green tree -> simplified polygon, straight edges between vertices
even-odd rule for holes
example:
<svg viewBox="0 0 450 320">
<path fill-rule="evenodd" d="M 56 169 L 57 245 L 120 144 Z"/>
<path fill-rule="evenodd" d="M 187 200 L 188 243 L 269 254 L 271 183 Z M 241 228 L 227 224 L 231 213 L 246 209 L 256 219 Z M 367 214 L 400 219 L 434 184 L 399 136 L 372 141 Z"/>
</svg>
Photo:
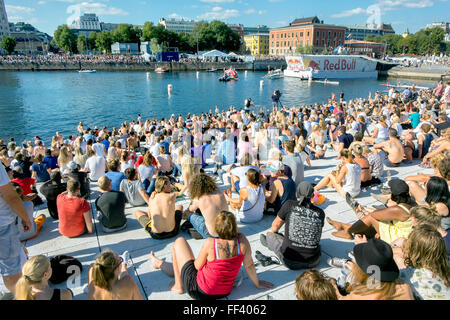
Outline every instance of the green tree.
<svg viewBox="0 0 450 320">
<path fill-rule="evenodd" d="M 87 40 L 87 49 L 92 51 L 96 49 L 96 45 L 97 33 L 95 32 L 91 32 L 88 37 Z"/>
<path fill-rule="evenodd" d="M 65 51 L 70 52 L 76 52 L 77 50 L 77 37 L 75 31 L 71 29 L 66 25 L 61 25 L 63 26 L 58 26 L 58 27 L 54 34 L 55 41 L 58 47 Z"/>
<path fill-rule="evenodd" d="M 84 34 L 80 34 L 77 39 L 77 49 L 80 54 L 83 54 L 87 48 L 87 40 Z"/>
<path fill-rule="evenodd" d="M 375 42 L 375 39 L 373 35 L 367 35 L 364 40 L 370 42 Z"/>
<path fill-rule="evenodd" d="M 445 33 L 443 29 L 438 27 L 430 28 L 423 29 L 416 33 L 415 36 L 417 40 L 417 44 L 419 53 L 424 54 L 430 54 L 434 53 L 435 54 L 440 53 L 444 49 L 443 42 Z"/>
<path fill-rule="evenodd" d="M 398 47 L 398 51 L 404 53 L 412 54 L 417 53 L 417 40 L 415 36 L 413 35 L 408 35 L 408 36 L 399 40 L 397 45 Z"/>
<path fill-rule="evenodd" d="M 1 42 L 1 48 L 5 50 L 8 55 L 9 55 L 14 52 L 16 45 L 16 40 L 14 37 L 4 36 L 3 35 Z"/>
<path fill-rule="evenodd" d="M 297 53 L 301 53 L 308 54 L 314 53 L 314 47 L 312 45 L 304 46 L 299 45 L 298 47 L 297 45 L 296 51 Z"/>
<path fill-rule="evenodd" d="M 111 52 L 111 45 L 114 43 L 112 33 L 109 31 L 103 30 L 105 31 L 103 31 L 97 35 L 95 42 L 96 44 L 96 48 L 101 51 L 109 53 Z"/>
<path fill-rule="evenodd" d="M 135 28 L 131 25 L 127 24 L 119 24 L 118 28 L 112 32 L 112 37 L 114 42 L 129 43 L 140 43 L 140 32 Z"/>
</svg>

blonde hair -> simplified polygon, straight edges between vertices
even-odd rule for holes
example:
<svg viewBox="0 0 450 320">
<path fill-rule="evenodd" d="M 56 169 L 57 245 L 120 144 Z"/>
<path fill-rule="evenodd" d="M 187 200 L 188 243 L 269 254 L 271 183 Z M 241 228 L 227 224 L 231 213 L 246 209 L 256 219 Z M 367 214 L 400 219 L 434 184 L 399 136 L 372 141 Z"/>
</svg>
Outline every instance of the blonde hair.
<svg viewBox="0 0 450 320">
<path fill-rule="evenodd" d="M 308 270 L 297 276 L 296 281 L 295 280 L 297 299 L 300 300 L 338 300 L 336 292 L 330 280 L 327 276 L 316 269 L 311 269 L 313 270 Z"/>
<path fill-rule="evenodd" d="M 155 192 L 157 193 L 161 193 L 163 190 L 165 185 L 170 182 L 169 178 L 166 176 L 161 176 L 157 178 L 155 184 Z"/>
<path fill-rule="evenodd" d="M 352 146 L 352 151 L 355 156 L 362 157 L 362 156 L 364 152 L 364 148 L 360 144 L 356 143 Z"/>
<path fill-rule="evenodd" d="M 108 250 L 101 253 L 97 258 L 92 268 L 92 278 L 94 285 L 100 288 L 105 289 L 109 291 L 111 290 L 110 282 L 115 276 L 115 270 L 119 265 L 113 252 Z"/>
<path fill-rule="evenodd" d="M 407 240 L 404 246 L 404 260 L 406 265 L 418 269 L 425 269 L 431 271 L 434 276 L 439 276 L 444 282 L 446 286 L 450 286 L 450 275 L 447 263 L 448 262 L 445 242 L 440 233 L 436 229 L 436 228 L 427 224 L 423 224 L 414 228 Z"/>
<path fill-rule="evenodd" d="M 427 224 L 432 226 L 436 228 L 440 226 L 441 218 L 441 217 L 435 208 L 435 204 L 433 204 L 430 208 L 422 206 L 413 207 L 410 212 L 411 214 L 415 219 L 419 225 L 422 224 Z"/>
<path fill-rule="evenodd" d="M 57 161 L 61 168 L 62 167 L 70 162 L 70 155 L 67 147 L 65 146 L 64 146 L 60 149 L 60 153 L 57 160 Z"/>
<path fill-rule="evenodd" d="M 388 300 L 394 297 L 396 292 L 396 287 L 397 281 L 387 282 L 379 282 L 380 285 L 373 288 L 367 285 L 370 276 L 363 271 L 356 263 L 353 263 L 351 273 L 352 271 L 353 280 L 347 290 L 349 292 L 356 295 L 363 295 L 361 296 L 376 294 L 374 301 L 375 300 Z"/>
<path fill-rule="evenodd" d="M 22 275 L 16 284 L 16 288 L 15 295 L 16 300 L 34 300 L 31 291 L 33 285 L 41 283 L 43 279 L 44 275 L 51 267 L 50 261 L 47 256 L 41 255 L 30 258 L 23 266 L 22 269 Z"/>
<path fill-rule="evenodd" d="M 438 168 L 439 166 L 442 161 L 446 156 L 444 155 L 446 154 L 440 153 L 434 156 L 430 159 L 430 164 L 431 164 L 433 168 Z"/>
</svg>

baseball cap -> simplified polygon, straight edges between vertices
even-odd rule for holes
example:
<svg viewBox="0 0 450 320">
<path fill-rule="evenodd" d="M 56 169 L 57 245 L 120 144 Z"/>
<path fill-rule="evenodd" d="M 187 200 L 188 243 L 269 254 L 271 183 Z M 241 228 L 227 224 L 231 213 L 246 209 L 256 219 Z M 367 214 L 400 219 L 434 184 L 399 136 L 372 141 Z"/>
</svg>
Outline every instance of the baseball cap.
<svg viewBox="0 0 450 320">
<path fill-rule="evenodd" d="M 390 180 L 388 184 L 391 190 L 392 195 L 399 195 L 405 193 L 409 193 L 409 188 L 408 184 L 404 181 L 399 179 L 394 179 L 396 180 Z"/>
<path fill-rule="evenodd" d="M 284 170 L 284 165 L 281 161 L 277 160 L 272 160 L 274 161 L 269 162 L 267 168 L 268 170 L 272 172 L 276 172 L 282 170 Z"/>
<path fill-rule="evenodd" d="M 75 170 L 77 169 L 77 165 L 74 161 L 70 161 L 67 166 L 69 170 Z"/>
</svg>

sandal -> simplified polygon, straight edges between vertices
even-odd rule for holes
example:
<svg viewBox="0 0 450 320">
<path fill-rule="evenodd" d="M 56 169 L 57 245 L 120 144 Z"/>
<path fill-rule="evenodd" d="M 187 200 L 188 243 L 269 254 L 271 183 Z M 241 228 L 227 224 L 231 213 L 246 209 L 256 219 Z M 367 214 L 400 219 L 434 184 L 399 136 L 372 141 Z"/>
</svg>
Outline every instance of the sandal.
<svg viewBox="0 0 450 320">
<path fill-rule="evenodd" d="M 267 256 L 263 255 L 260 251 L 257 250 L 255 253 L 255 257 L 259 262 L 261 265 L 265 267 L 270 265 L 273 264 L 281 264 L 281 263 L 278 258 L 274 257 L 277 260 L 273 260 L 272 257 Z"/>
<path fill-rule="evenodd" d="M 369 214 L 369 212 L 364 209 L 360 206 L 359 205 L 356 209 L 355 207 L 355 212 L 359 220 L 360 219 L 361 219 Z"/>
</svg>

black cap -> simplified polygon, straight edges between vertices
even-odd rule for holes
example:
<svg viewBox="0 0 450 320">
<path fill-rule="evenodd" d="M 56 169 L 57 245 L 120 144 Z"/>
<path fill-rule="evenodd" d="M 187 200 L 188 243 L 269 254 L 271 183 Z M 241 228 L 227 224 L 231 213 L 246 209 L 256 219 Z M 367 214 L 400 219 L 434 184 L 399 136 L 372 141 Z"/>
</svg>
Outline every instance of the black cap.
<svg viewBox="0 0 450 320">
<path fill-rule="evenodd" d="M 409 188 L 408 184 L 404 181 L 399 179 L 393 179 L 395 180 L 390 180 L 388 184 L 391 190 L 391 194 L 394 195 L 398 195 L 406 193 L 409 193 Z"/>
<path fill-rule="evenodd" d="M 373 238 L 366 241 L 368 242 L 359 244 L 354 247 L 354 254 L 357 265 L 367 274 L 374 277 L 377 280 L 384 282 L 392 282 L 399 278 L 399 269 L 393 258 L 393 252 L 391 246 L 387 243 L 379 239 Z"/>
</svg>

